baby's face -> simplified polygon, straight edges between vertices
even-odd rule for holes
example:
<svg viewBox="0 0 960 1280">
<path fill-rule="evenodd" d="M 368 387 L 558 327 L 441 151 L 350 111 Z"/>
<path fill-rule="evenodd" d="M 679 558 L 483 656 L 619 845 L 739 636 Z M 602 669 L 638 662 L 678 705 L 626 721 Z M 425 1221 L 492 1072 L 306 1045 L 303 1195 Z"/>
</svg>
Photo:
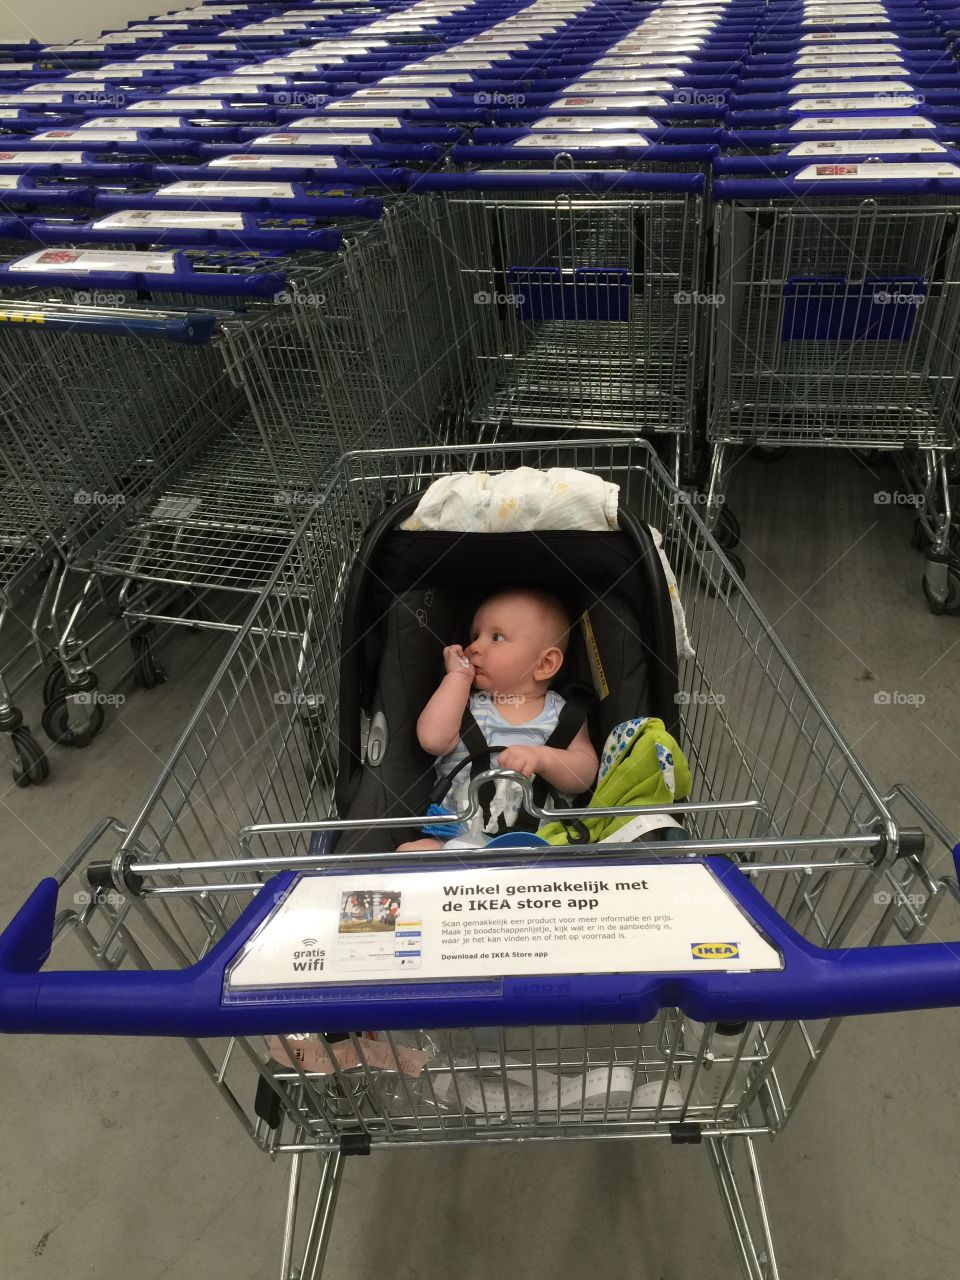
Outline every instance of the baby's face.
<svg viewBox="0 0 960 1280">
<path fill-rule="evenodd" d="M 475 686 L 480 690 L 504 694 L 532 692 L 544 676 L 536 671 L 542 655 L 557 644 L 556 628 L 537 600 L 526 597 L 520 592 L 494 598 L 484 603 L 475 614 L 471 629 L 471 641 L 465 652 L 475 666 Z"/>
</svg>

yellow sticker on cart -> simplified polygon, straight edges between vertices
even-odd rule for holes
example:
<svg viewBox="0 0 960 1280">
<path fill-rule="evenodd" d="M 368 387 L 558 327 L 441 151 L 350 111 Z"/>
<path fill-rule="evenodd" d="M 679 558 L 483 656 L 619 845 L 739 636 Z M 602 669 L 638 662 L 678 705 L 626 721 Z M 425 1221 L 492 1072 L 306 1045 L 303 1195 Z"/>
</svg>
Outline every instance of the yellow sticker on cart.
<svg viewBox="0 0 960 1280">
<path fill-rule="evenodd" d="M 594 686 L 598 696 L 602 701 L 609 695 L 609 687 L 603 668 L 595 635 L 588 611 L 584 611 L 581 620 L 581 626 Z"/>
</svg>

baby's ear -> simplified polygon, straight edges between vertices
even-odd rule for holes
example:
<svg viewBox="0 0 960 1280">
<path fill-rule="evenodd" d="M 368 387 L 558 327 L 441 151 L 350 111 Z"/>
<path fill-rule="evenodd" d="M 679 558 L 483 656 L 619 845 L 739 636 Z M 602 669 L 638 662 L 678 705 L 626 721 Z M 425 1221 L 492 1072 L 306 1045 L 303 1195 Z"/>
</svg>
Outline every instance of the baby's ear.
<svg viewBox="0 0 960 1280">
<path fill-rule="evenodd" d="M 539 674 L 538 679 L 552 679 L 559 670 L 563 662 L 563 652 L 559 647 L 553 646 L 543 652 L 537 666 Z"/>
</svg>

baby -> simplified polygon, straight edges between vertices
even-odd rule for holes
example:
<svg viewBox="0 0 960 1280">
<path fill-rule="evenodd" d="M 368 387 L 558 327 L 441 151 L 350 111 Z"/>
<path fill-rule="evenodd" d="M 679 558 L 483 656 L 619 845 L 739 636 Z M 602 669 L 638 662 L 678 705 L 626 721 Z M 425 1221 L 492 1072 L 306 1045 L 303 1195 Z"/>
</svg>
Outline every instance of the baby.
<svg viewBox="0 0 960 1280">
<path fill-rule="evenodd" d="M 549 688 L 564 660 L 570 623 L 562 604 L 551 595 L 535 590 L 509 590 L 487 598 L 474 615 L 468 648 L 452 645 L 442 650 L 447 673 L 418 719 L 417 734 L 422 749 L 436 756 L 438 777 L 445 777 L 469 754 L 459 735 L 462 719 L 467 703 L 487 743 L 507 747 L 489 765 L 516 771 L 530 777 L 537 774 L 559 793 L 577 795 L 591 786 L 598 772 L 598 760 L 584 723 L 566 748 L 544 746 L 556 726 L 565 700 Z M 465 766 L 456 776 L 443 804 L 452 813 L 466 808 L 470 766 Z M 460 843 L 483 845 L 490 838 L 481 813 L 472 820 Z M 520 789 L 513 785 L 503 807 L 508 826 L 519 812 Z M 399 851 L 443 848 L 444 839 L 426 838 L 399 845 Z"/>
</svg>

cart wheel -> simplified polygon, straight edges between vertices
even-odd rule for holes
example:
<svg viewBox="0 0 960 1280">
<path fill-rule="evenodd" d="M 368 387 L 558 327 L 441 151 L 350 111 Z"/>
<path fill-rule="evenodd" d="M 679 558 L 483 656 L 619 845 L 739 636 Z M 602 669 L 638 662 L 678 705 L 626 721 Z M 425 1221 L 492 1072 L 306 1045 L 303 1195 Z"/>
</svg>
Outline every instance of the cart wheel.
<svg viewBox="0 0 960 1280">
<path fill-rule="evenodd" d="M 944 603 L 944 612 L 951 616 L 960 616 L 960 569 L 951 568 L 949 572 L 947 597 Z"/>
<path fill-rule="evenodd" d="M 720 507 L 714 535 L 718 543 L 724 550 L 729 551 L 736 547 L 741 539 L 741 529 L 737 518 L 734 513 L 726 504 Z"/>
<path fill-rule="evenodd" d="M 13 778 L 16 786 L 24 788 L 30 785 L 39 785 L 49 777 L 49 765 L 45 754 L 39 744 L 27 728 L 21 725 L 12 731 L 11 737 L 19 763 L 13 767 Z"/>
<path fill-rule="evenodd" d="M 910 540 L 910 545 L 913 549 L 921 552 L 926 550 L 929 544 L 929 536 L 921 519 L 915 519 L 913 529 Z"/>
<path fill-rule="evenodd" d="M 726 554 L 726 558 L 731 567 L 741 580 L 745 580 L 746 574 L 745 566 L 741 558 L 729 550 Z"/>
<path fill-rule="evenodd" d="M 53 702 L 66 693 L 66 674 L 59 662 L 52 666 L 45 677 L 42 694 L 44 705 Z"/>
<path fill-rule="evenodd" d="M 79 748 L 86 747 L 103 726 L 104 720 L 103 706 L 99 703 L 94 703 L 88 725 L 84 731 L 79 733 L 73 730 L 70 725 L 66 697 L 62 697 L 44 707 L 41 719 L 43 729 L 49 738 L 57 744 Z"/>
<path fill-rule="evenodd" d="M 148 633 L 140 633 L 133 636 L 131 640 L 134 664 L 134 679 L 137 686 L 146 689 L 150 689 L 165 681 L 165 671 L 153 660 L 150 637 Z"/>
<path fill-rule="evenodd" d="M 786 456 L 789 451 L 789 446 L 770 446 L 758 444 L 753 446 L 752 455 L 755 459 L 763 463 L 771 463 L 779 461 Z"/>
</svg>

